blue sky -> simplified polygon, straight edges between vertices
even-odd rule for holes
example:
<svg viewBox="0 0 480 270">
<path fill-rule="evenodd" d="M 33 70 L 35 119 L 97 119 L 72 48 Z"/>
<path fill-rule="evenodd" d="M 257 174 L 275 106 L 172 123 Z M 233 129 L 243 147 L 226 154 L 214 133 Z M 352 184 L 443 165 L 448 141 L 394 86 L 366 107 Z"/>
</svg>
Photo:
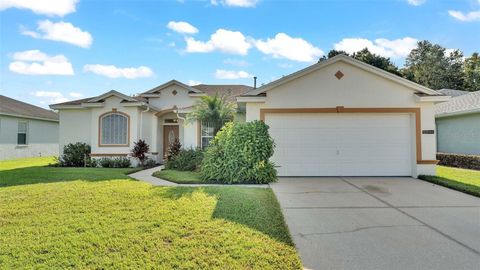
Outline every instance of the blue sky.
<svg viewBox="0 0 480 270">
<path fill-rule="evenodd" d="M 450 49 L 460 49 L 467 55 L 480 50 L 480 0 L 435 1 L 431 0 L 321 1 L 228 0 L 182 1 L 152 1 L 36 0 L 1 0 L 0 5 L 0 93 L 27 102 L 44 107 L 52 103 L 97 95 L 113 89 L 129 94 L 142 92 L 175 78 L 185 83 L 230 84 L 252 84 L 251 76 L 257 76 L 260 83 L 266 83 L 314 63 L 323 54 L 334 48 L 353 52 L 367 46 L 373 52 L 390 57 L 398 65 L 403 66 L 405 56 L 418 40 L 426 39 Z"/>
</svg>

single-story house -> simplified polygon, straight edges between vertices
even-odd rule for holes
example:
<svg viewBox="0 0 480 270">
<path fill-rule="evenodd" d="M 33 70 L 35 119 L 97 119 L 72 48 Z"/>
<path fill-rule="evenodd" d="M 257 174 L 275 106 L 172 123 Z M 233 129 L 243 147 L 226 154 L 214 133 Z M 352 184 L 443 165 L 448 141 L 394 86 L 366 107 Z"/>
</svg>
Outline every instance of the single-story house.
<svg viewBox="0 0 480 270">
<path fill-rule="evenodd" d="M 278 175 L 283 176 L 416 176 L 420 174 L 435 174 L 436 161 L 436 143 L 434 109 L 435 103 L 448 100 L 448 96 L 344 55 L 340 55 L 320 62 L 251 91 L 237 98 L 238 102 L 246 104 L 246 121 L 263 120 L 270 126 L 270 132 L 277 146 L 272 159 L 278 167 Z"/>
<path fill-rule="evenodd" d="M 58 114 L 54 112 L 1 95 L 0 96 L 0 160 L 4 160 L 20 158 L 44 156 L 58 156 L 59 124 Z"/>
<path fill-rule="evenodd" d="M 143 138 L 150 147 L 149 157 L 161 163 L 169 145 L 177 138 L 184 148 L 205 147 L 213 136 L 213 129 L 206 125 L 196 122 L 188 122 L 185 118 L 187 113 L 191 111 L 192 107 L 202 96 L 218 94 L 235 103 L 235 97 L 243 94 L 252 89 L 252 87 L 243 85 L 202 85 L 190 86 L 175 80 L 172 80 L 136 96 L 128 96 L 113 90 L 98 96 L 51 105 L 51 109 L 58 110 L 60 118 L 60 152 L 66 144 L 74 142 L 84 142 L 91 145 L 91 157 L 111 157 L 128 156 L 133 147 L 133 143 Z M 238 120 L 244 121 L 244 113 L 238 107 Z"/>
<path fill-rule="evenodd" d="M 258 88 L 245 86 L 189 86 L 174 80 L 154 88 L 135 97 L 129 97 L 114 90 L 95 97 L 50 106 L 60 112 L 60 147 L 69 142 L 83 141 L 92 145 L 92 156 L 126 156 L 132 147 L 132 142 L 144 138 L 151 147 L 152 154 L 160 162 L 166 149 L 172 140 L 178 137 L 184 147 L 200 147 L 212 138 L 211 130 L 200 123 L 185 122 L 185 116 L 199 97 L 217 92 L 230 92 L 232 98 L 236 97 L 239 113 L 245 112 L 245 121 L 264 120 L 270 127 L 270 132 L 276 143 L 274 158 L 280 176 L 416 176 L 420 174 L 435 174 L 436 158 L 436 143 L 434 109 L 435 103 L 449 100 L 445 95 L 344 55 L 340 55 L 320 62 Z"/>
<path fill-rule="evenodd" d="M 440 90 L 438 91 L 452 96 L 451 100 L 446 102 L 440 103 L 435 106 L 435 114 L 437 130 L 437 146 L 439 152 L 449 153 L 466 154 L 480 155 L 480 91 L 472 92 L 453 90 Z"/>
</svg>

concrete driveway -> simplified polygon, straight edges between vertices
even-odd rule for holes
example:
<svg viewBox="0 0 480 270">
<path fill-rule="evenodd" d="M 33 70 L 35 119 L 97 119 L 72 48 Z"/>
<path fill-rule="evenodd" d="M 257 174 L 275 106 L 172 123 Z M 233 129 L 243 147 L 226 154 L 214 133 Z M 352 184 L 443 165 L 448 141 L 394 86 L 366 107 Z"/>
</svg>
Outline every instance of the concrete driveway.
<svg viewBox="0 0 480 270">
<path fill-rule="evenodd" d="M 280 178 L 279 182 L 271 185 L 279 201 L 287 223 L 305 268 L 310 269 L 474 269 L 480 269 L 480 199 L 475 197 L 412 178 L 378 177 L 327 177 L 323 178 Z"/>
</svg>

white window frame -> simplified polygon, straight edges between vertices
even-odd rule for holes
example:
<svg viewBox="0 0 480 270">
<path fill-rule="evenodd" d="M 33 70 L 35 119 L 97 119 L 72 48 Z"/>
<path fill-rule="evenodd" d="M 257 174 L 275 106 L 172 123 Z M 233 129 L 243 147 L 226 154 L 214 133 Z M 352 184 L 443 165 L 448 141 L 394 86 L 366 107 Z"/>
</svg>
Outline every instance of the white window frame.
<svg viewBox="0 0 480 270">
<path fill-rule="evenodd" d="M 27 146 L 29 139 L 28 141 L 29 126 L 28 121 L 18 121 L 17 124 L 17 145 L 20 146 Z M 25 134 L 25 143 L 20 145 L 18 135 L 20 135 L 21 134 Z M 24 132 L 20 132 L 20 124 L 25 124 L 25 130 Z"/>
<path fill-rule="evenodd" d="M 209 143 L 215 137 L 213 133 L 214 132 L 214 128 L 212 125 L 211 127 L 204 125 L 204 122 L 201 122 L 200 137 L 200 147 L 203 149 L 209 145 L 204 145 L 204 138 L 209 138 Z M 204 128 L 211 128 L 211 134 L 208 134 L 208 133 L 204 135 Z"/>
<path fill-rule="evenodd" d="M 120 147 L 124 146 L 128 147 L 130 142 L 130 119 L 129 115 L 126 114 L 121 112 L 115 111 L 111 112 L 109 112 L 101 115 L 99 118 L 99 134 L 98 143 L 99 147 Z M 103 140 L 103 122 L 106 117 L 110 116 L 113 115 L 118 115 L 126 118 L 126 139 L 125 144 L 111 143 L 105 143 Z"/>
</svg>

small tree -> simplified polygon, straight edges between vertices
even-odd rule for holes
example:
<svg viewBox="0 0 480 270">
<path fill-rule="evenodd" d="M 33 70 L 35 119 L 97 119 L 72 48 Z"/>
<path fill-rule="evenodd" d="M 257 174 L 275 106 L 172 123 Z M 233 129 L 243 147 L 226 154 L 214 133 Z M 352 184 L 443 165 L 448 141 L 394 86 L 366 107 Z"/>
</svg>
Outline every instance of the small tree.
<svg viewBox="0 0 480 270">
<path fill-rule="evenodd" d="M 197 120 L 204 123 L 209 123 L 213 126 L 214 130 L 213 135 L 217 133 L 226 122 L 234 121 L 235 113 L 235 106 L 232 102 L 228 102 L 225 96 L 221 96 L 217 94 L 211 96 L 204 96 L 193 106 L 193 110 L 187 116 L 187 121 L 192 121 Z"/>
<path fill-rule="evenodd" d="M 131 156 L 139 160 L 141 166 L 143 167 L 144 165 L 145 160 L 149 159 L 148 158 L 146 154 L 147 154 L 149 150 L 149 145 L 143 140 L 141 139 L 134 143 L 134 149 L 133 147 Z"/>
</svg>

